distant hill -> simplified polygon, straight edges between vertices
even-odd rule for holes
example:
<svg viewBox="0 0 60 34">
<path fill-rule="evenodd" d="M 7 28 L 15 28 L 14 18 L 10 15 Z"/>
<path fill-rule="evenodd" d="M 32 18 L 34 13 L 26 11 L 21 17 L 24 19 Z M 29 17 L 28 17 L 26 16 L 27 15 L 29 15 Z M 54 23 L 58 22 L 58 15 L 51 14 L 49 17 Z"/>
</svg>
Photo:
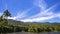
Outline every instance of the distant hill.
<svg viewBox="0 0 60 34">
<path fill-rule="evenodd" d="M 25 23 L 21 21 L 11 20 L 13 19 L 8 19 L 8 24 L 15 25 L 20 25 Z"/>
<path fill-rule="evenodd" d="M 15 25 L 37 25 L 35 24 L 40 25 L 60 25 L 60 23 L 56 22 L 52 23 L 48 22 L 41 23 L 43 22 L 26 22 L 18 21 L 10 19 L 8 19 L 8 24 Z"/>
</svg>

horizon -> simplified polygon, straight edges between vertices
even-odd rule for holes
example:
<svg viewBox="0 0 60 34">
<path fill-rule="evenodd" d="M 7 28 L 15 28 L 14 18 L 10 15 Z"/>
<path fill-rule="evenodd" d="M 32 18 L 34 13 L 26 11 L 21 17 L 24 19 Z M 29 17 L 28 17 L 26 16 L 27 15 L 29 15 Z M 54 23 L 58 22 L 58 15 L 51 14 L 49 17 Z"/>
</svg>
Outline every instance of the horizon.
<svg viewBox="0 0 60 34">
<path fill-rule="evenodd" d="M 0 15 L 2 15 L 4 11 L 8 9 L 9 12 L 11 13 L 12 17 L 8 17 L 8 19 L 12 19 L 25 22 L 60 22 L 60 0 L 0 0 Z"/>
</svg>

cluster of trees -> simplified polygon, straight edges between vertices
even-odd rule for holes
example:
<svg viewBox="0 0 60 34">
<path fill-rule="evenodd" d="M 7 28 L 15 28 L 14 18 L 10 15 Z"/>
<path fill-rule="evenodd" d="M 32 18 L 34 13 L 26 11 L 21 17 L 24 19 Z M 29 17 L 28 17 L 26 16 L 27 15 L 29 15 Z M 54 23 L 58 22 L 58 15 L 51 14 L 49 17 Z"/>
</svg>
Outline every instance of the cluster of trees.
<svg viewBox="0 0 60 34">
<path fill-rule="evenodd" d="M 7 17 L 12 15 L 7 11 L 9 10 L 6 10 L 2 16 L 0 18 L 0 34 L 2 31 L 2 33 L 15 32 L 60 32 L 60 25 L 53 25 L 55 26 L 47 25 L 36 25 L 38 24 L 32 25 L 20 25 L 20 26 L 8 24 L 7 18 L 9 18 Z M 3 18 L 4 17 L 6 18 Z"/>
<path fill-rule="evenodd" d="M 0 33 L 3 32 L 3 33 L 6 32 L 4 33 L 15 32 L 37 32 L 35 33 L 42 32 L 60 32 L 60 26 L 54 25 L 56 26 L 44 25 L 40 26 L 42 25 L 29 25 L 27 26 L 23 25 L 19 26 L 13 25 L 7 24 L 9 25 L 5 24 L 7 25 L 4 24 L 2 25 L 0 25 Z"/>
</svg>

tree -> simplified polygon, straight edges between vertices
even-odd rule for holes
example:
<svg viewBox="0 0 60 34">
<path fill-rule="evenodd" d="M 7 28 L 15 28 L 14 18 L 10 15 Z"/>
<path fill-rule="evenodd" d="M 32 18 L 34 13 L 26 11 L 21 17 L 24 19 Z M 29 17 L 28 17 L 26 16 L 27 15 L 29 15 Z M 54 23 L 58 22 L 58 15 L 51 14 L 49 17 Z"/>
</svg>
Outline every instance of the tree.
<svg viewBox="0 0 60 34">
<path fill-rule="evenodd" d="M 11 16 L 11 15 L 8 10 L 5 10 L 3 14 L 3 18 L 7 19 L 7 18 Z"/>
<path fill-rule="evenodd" d="M 0 23 L 2 20 L 2 16 L 0 16 Z"/>
<path fill-rule="evenodd" d="M 7 10 L 5 10 L 2 16 L 4 17 L 2 18 L 6 20 L 6 24 L 8 24 L 8 19 L 7 21 L 8 17 L 12 16 L 11 15 L 10 12 Z"/>
</svg>

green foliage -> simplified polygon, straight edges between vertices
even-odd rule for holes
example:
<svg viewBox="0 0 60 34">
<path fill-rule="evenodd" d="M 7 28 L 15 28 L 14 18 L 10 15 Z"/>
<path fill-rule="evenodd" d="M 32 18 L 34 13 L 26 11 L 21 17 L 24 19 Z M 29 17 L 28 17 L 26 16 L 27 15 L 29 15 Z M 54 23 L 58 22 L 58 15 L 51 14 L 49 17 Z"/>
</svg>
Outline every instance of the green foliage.
<svg viewBox="0 0 60 34">
<path fill-rule="evenodd" d="M 0 22 L 0 32 L 23 32 L 21 31 L 28 32 L 60 32 L 60 25 L 51 26 L 49 25 L 25 25 L 27 26 L 23 25 L 19 25 L 21 26 L 7 24 L 5 19 L 1 21 Z"/>
<path fill-rule="evenodd" d="M 3 14 L 5 17 L 11 16 L 11 15 L 8 10 L 5 10 Z"/>
</svg>

